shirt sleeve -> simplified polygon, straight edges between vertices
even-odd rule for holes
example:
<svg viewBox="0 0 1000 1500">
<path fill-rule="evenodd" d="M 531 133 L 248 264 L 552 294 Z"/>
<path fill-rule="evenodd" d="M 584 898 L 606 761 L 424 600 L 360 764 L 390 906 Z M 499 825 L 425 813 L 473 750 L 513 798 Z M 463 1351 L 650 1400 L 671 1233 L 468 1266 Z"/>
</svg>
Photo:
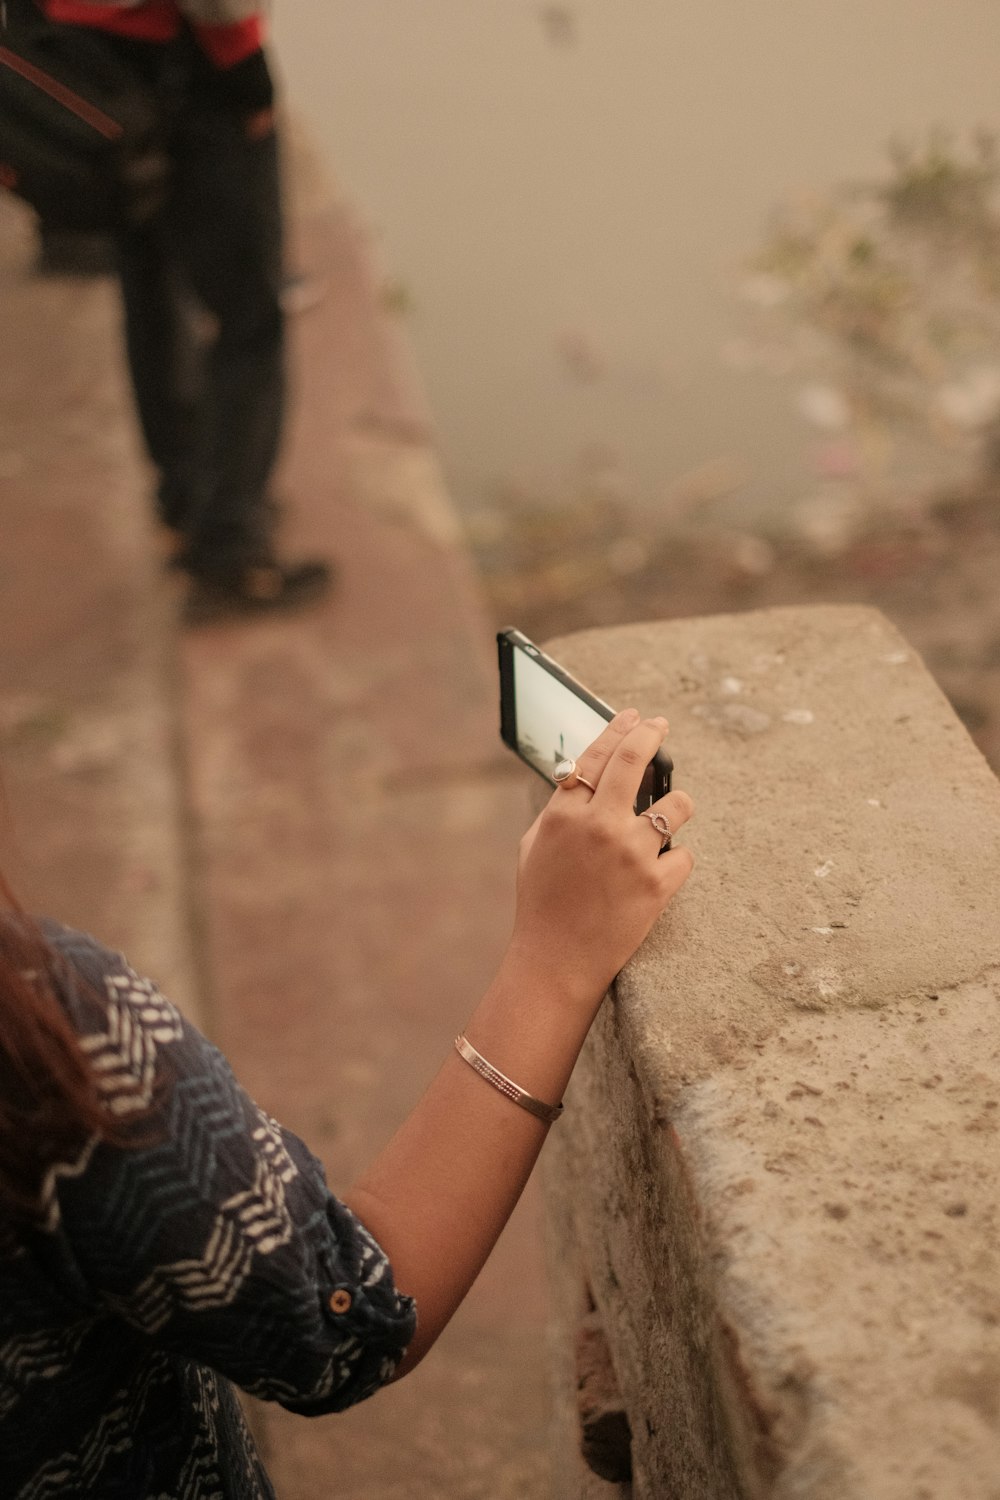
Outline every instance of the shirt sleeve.
<svg viewBox="0 0 1000 1500">
<path fill-rule="evenodd" d="M 64 1237 L 81 1277 L 98 1303 L 158 1346 L 219 1370 L 249 1393 L 310 1415 L 339 1410 L 369 1396 L 392 1376 L 417 1322 L 413 1301 L 396 1290 L 387 1257 L 354 1215 L 329 1192 L 322 1166 L 301 1141 L 262 1111 L 238 1084 L 226 1059 L 157 992 L 122 961 L 84 945 L 70 955 L 92 992 L 100 985 L 107 1004 L 94 1007 L 80 1035 L 110 1110 L 126 1130 L 125 1144 L 92 1143 L 77 1161 L 55 1167 L 48 1180 L 50 1230 Z"/>
</svg>

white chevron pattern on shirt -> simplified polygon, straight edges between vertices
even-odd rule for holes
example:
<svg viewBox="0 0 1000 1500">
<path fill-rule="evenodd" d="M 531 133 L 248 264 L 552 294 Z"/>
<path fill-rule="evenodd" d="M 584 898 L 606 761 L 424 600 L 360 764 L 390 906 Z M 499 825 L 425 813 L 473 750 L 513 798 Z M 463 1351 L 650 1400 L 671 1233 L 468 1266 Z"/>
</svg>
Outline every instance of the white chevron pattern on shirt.
<svg viewBox="0 0 1000 1500">
<path fill-rule="evenodd" d="M 51 1329 L 32 1335 L 8 1339 L 3 1345 L 3 1383 L 0 1387 L 0 1417 L 4 1417 L 29 1394 L 32 1383 L 54 1378 L 71 1366 L 84 1339 L 95 1325 L 95 1318 L 81 1320 L 54 1334 Z"/>
<path fill-rule="evenodd" d="M 164 1355 L 155 1355 L 146 1366 L 141 1386 L 120 1390 L 75 1451 L 56 1455 L 37 1470 L 30 1483 L 19 1492 L 15 1500 L 55 1500 L 60 1497 L 95 1493 L 93 1487 L 108 1454 L 131 1447 L 133 1425 L 141 1415 L 152 1387 L 172 1379 L 168 1358 Z"/>
<path fill-rule="evenodd" d="M 125 1115 L 149 1108 L 155 1079 L 157 1046 L 180 1039 L 183 1026 L 179 1014 L 149 980 L 142 979 L 126 965 L 123 972 L 104 976 L 108 1001 L 106 1031 L 81 1035 L 80 1042 L 94 1069 L 99 1089 L 114 1114 Z M 53 1164 L 41 1183 L 39 1199 L 45 1231 L 54 1232 L 61 1220 L 57 1189 L 59 1179 L 78 1176 L 85 1170 L 99 1139 L 93 1134 L 72 1160 Z"/>
<path fill-rule="evenodd" d="M 155 1078 L 157 1047 L 180 1039 L 182 1027 L 178 1013 L 160 994 L 152 983 L 127 970 L 124 974 L 106 976 L 105 983 L 109 1000 L 107 1031 L 82 1037 L 81 1042 L 96 1075 L 99 1088 L 113 1114 L 124 1115 L 148 1108 Z"/>
<path fill-rule="evenodd" d="M 284 1185 L 288 1178 L 274 1173 L 265 1160 L 257 1160 L 253 1185 L 222 1202 L 201 1255 L 159 1265 L 124 1301 L 116 1302 L 129 1322 L 151 1336 L 164 1326 L 178 1306 L 200 1311 L 227 1306 L 237 1296 L 256 1254 L 267 1254 L 290 1241 L 294 1228 L 285 1202 Z M 293 1177 L 297 1171 L 284 1152 Z"/>
</svg>

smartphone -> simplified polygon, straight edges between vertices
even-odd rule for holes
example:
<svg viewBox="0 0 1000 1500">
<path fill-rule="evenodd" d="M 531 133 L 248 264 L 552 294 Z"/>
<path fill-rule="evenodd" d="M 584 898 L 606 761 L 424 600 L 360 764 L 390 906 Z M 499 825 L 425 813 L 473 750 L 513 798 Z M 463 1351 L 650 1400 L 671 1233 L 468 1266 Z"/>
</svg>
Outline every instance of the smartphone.
<svg viewBox="0 0 1000 1500">
<path fill-rule="evenodd" d="M 506 629 L 497 633 L 500 683 L 500 735 L 505 744 L 553 786 L 552 772 L 561 759 L 579 757 L 613 718 L 615 710 L 588 690 L 516 629 Z M 673 765 L 669 756 L 661 749 L 647 767 L 635 806 L 636 814 L 641 813 L 670 790 Z"/>
</svg>

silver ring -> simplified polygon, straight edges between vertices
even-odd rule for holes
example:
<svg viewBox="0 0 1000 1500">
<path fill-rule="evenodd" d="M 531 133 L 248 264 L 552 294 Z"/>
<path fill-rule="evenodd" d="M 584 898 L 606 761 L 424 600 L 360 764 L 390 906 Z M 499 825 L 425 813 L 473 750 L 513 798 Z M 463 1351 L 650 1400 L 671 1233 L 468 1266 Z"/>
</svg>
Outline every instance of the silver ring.
<svg viewBox="0 0 1000 1500">
<path fill-rule="evenodd" d="M 556 763 L 552 773 L 552 778 L 556 785 L 561 787 L 566 786 L 570 787 L 579 783 L 590 789 L 592 793 L 596 793 L 596 786 L 580 774 L 577 768 L 577 762 L 571 758 L 565 758 Z"/>
<path fill-rule="evenodd" d="M 661 812 L 654 810 L 648 810 L 640 814 L 649 819 L 654 829 L 662 836 L 661 853 L 671 849 L 672 835 L 670 824 L 666 816 Z"/>
</svg>

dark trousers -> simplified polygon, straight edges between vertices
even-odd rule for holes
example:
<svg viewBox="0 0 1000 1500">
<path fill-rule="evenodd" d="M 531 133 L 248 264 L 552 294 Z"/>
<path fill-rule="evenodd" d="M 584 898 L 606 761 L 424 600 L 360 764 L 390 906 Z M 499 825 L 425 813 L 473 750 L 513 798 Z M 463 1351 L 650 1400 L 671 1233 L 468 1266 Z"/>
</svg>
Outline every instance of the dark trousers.
<svg viewBox="0 0 1000 1500">
<path fill-rule="evenodd" d="M 192 570 L 212 573 L 267 558 L 272 515 L 268 485 L 278 449 L 284 410 L 284 336 L 280 296 L 282 272 L 282 221 L 278 143 L 273 133 L 261 140 L 248 139 L 243 118 L 212 97 L 210 75 L 202 73 L 191 82 L 182 68 L 173 76 L 170 149 L 173 170 L 170 194 L 155 223 L 120 235 L 119 250 L 127 354 L 139 418 L 148 450 L 159 473 L 158 503 L 162 520 L 185 534 Z M 148 68 L 150 48 L 138 44 Z"/>
</svg>

